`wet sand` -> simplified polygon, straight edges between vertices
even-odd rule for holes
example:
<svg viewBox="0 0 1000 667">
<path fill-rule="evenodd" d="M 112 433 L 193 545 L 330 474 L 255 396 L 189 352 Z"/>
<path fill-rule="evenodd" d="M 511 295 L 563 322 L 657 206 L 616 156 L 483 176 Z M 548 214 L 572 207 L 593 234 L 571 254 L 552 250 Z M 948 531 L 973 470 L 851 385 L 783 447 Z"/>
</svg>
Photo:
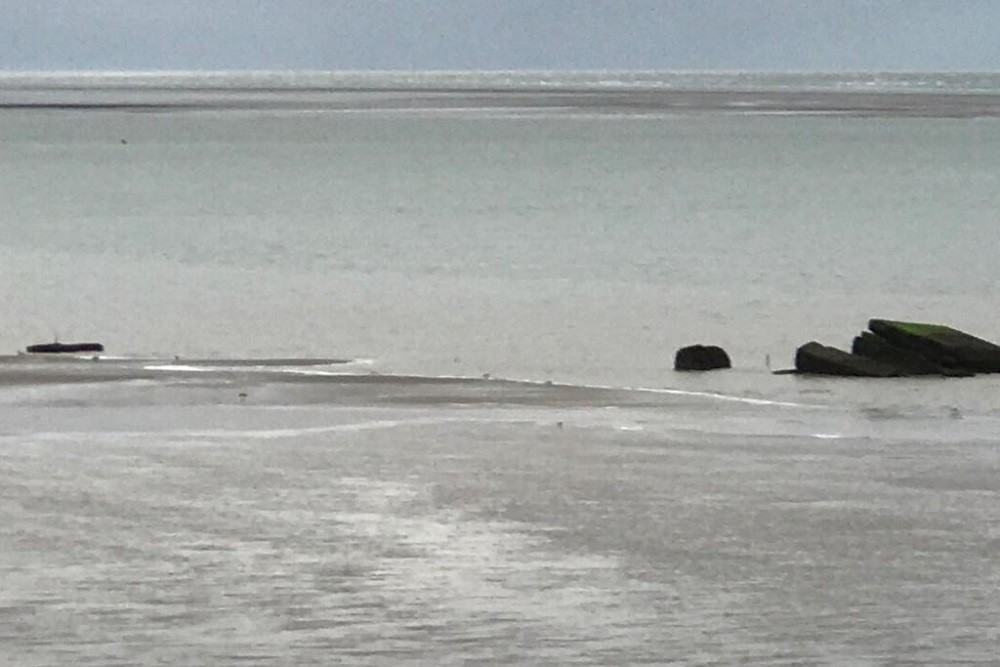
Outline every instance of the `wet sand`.
<svg viewBox="0 0 1000 667">
<path fill-rule="evenodd" d="M 75 405 L 18 407 L 27 430 L 0 430 L 0 488 L 3 550 L 0 635 L 5 655 L 18 664 L 53 664 L 69 656 L 77 664 L 328 664 L 337 658 L 355 664 L 661 664 L 672 659 L 687 664 L 989 664 L 994 656 L 997 572 L 993 558 L 997 460 L 995 442 L 852 438 L 829 440 L 676 431 L 678 412 L 457 406 L 357 408 L 190 405 L 174 399 L 170 405 L 97 410 Z"/>
</svg>

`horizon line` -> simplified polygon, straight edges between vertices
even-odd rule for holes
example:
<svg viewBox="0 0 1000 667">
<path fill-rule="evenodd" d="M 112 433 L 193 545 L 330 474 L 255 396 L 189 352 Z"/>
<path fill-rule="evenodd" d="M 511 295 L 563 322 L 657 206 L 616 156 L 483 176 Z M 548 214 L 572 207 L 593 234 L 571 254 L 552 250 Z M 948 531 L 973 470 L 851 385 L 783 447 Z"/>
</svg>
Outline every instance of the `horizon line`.
<svg viewBox="0 0 1000 667">
<path fill-rule="evenodd" d="M 514 74 L 721 74 L 802 75 L 837 74 L 841 75 L 904 74 L 938 74 L 951 75 L 974 74 L 1000 74 L 1000 69 L 857 69 L 853 68 L 837 69 L 703 68 L 521 68 L 500 69 L 482 68 L 453 69 L 449 68 L 350 69 L 286 68 L 156 69 L 16 69 L 0 66 L 0 76 L 19 75 L 47 76 L 70 75 L 136 76 L 147 75 L 171 75 L 294 74 L 354 75 L 361 74 Z"/>
</svg>

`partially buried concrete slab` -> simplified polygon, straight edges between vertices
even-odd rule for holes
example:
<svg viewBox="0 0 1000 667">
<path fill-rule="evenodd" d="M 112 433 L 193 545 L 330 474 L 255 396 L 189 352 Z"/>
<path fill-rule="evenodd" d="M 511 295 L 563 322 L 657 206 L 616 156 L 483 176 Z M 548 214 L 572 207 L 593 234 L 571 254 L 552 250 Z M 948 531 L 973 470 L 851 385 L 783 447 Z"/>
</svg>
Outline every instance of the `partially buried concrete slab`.
<svg viewBox="0 0 1000 667">
<path fill-rule="evenodd" d="M 1000 346 L 986 340 L 944 325 L 877 319 L 873 319 L 868 322 L 871 332 L 896 347 L 916 352 L 932 362 L 945 368 L 973 373 L 989 373 L 1000 372 Z"/>
<path fill-rule="evenodd" d="M 834 347 L 823 345 L 814 340 L 799 347 L 796 352 L 795 359 L 795 369 L 799 373 L 856 377 L 896 377 L 902 374 L 898 367 L 883 362 L 852 354 Z"/>
</svg>

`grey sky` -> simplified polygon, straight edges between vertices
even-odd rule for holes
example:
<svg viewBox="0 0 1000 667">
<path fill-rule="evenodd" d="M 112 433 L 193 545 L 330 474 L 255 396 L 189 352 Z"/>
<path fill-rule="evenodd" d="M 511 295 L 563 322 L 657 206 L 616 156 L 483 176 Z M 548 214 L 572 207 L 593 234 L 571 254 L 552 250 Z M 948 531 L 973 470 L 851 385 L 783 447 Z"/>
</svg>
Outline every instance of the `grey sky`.
<svg viewBox="0 0 1000 667">
<path fill-rule="evenodd" d="M 1000 0 L 150 0 L 0 0 L 0 69 L 541 69 L 861 69 L 1000 70 Z"/>
</svg>

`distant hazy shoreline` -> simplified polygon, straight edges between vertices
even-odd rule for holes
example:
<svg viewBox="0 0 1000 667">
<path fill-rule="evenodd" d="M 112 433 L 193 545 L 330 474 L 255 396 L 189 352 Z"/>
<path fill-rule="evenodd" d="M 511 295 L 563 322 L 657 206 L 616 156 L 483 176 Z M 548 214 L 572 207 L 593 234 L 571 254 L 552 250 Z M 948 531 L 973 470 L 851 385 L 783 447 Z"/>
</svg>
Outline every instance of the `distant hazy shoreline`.
<svg viewBox="0 0 1000 667">
<path fill-rule="evenodd" d="M 796 91 L 690 90 L 655 91 L 517 90 L 477 89 L 473 90 L 359 89 L 324 90 L 219 90 L 215 91 L 151 90 L 7 90 L 0 93 L 0 109 L 10 110 L 113 111 L 158 112 L 212 110 L 409 111 L 453 111 L 495 109 L 531 111 L 556 110 L 624 114 L 720 112 L 746 114 L 775 114 L 950 118 L 1000 117 L 1000 94 Z"/>
<path fill-rule="evenodd" d="M 0 72 L 0 109 L 165 111 L 212 110 L 398 111 L 470 111 L 500 109 L 507 111 L 642 114 L 709 112 L 771 114 L 963 118 L 1000 116 L 1000 73 L 982 72 L 948 73 L 897 72 L 813 73 L 730 72 L 467 72 Z"/>
</svg>

